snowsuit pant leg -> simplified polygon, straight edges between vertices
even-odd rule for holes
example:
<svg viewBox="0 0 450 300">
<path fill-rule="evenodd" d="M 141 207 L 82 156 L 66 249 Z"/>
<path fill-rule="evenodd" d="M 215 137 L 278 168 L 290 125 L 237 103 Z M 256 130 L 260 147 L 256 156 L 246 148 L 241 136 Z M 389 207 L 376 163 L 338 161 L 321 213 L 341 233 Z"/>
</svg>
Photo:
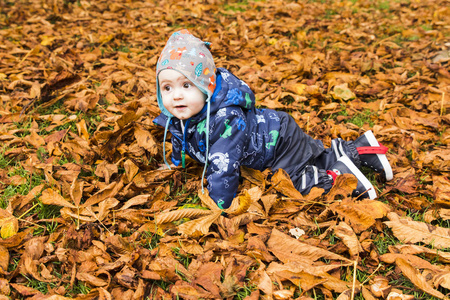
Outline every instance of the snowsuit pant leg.
<svg viewBox="0 0 450 300">
<path fill-rule="evenodd" d="M 273 171 L 281 168 L 288 173 L 295 187 L 304 195 L 309 193 L 312 187 L 316 186 L 324 189 L 326 194 L 332 188 L 332 180 L 326 171 L 330 169 L 340 156 L 338 153 L 345 153 L 355 164 L 359 168 L 361 164 L 356 148 L 352 141 L 348 142 L 338 138 L 333 140 L 330 148 L 324 148 L 322 141 L 314 139 L 308 135 L 298 126 L 290 115 L 284 112 L 277 112 L 281 121 L 281 126 L 274 157 L 271 167 Z"/>
</svg>

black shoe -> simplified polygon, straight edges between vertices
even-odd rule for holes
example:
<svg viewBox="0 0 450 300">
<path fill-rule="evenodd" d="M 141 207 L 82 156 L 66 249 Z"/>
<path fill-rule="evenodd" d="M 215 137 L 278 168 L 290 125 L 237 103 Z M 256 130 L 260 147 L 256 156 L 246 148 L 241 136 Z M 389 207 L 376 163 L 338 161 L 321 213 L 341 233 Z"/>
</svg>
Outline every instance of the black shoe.
<svg viewBox="0 0 450 300">
<path fill-rule="evenodd" d="M 377 196 L 375 189 L 368 179 L 367 179 L 350 159 L 349 157 L 344 155 L 339 158 L 327 172 L 333 179 L 333 182 L 338 175 L 347 174 L 353 174 L 357 178 L 358 182 L 357 187 L 352 194 L 353 197 L 357 197 L 361 196 L 361 198 L 368 198 L 372 200 L 378 197 Z"/>
<path fill-rule="evenodd" d="M 386 154 L 388 148 L 380 144 L 375 137 L 372 131 L 370 129 L 357 139 L 353 142 L 360 156 L 361 165 L 369 167 L 376 172 L 384 174 L 387 181 L 388 181 L 393 179 L 393 174 L 391 166 L 385 154 Z"/>
</svg>

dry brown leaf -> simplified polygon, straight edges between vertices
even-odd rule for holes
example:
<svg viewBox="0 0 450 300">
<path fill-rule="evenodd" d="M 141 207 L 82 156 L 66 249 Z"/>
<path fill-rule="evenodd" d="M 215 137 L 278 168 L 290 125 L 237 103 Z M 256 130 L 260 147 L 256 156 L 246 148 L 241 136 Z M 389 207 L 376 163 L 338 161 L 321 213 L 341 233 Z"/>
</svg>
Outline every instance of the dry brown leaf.
<svg viewBox="0 0 450 300">
<path fill-rule="evenodd" d="M 335 181 L 331 189 L 328 194 L 325 195 L 326 199 L 328 199 L 327 202 L 331 203 L 335 201 L 336 196 L 340 196 L 347 197 L 356 189 L 357 184 L 357 180 L 355 176 L 351 174 L 343 174 L 339 176 L 338 176 Z"/>
<path fill-rule="evenodd" d="M 392 212 L 388 214 L 389 221 L 383 222 L 392 229 L 394 235 L 400 240 L 407 243 L 416 243 L 421 242 L 426 243 L 440 249 L 450 247 L 450 229 L 430 225 L 423 222 L 414 221 L 406 219 L 402 219 L 395 213 Z"/>
<path fill-rule="evenodd" d="M 118 210 L 124 210 L 130 208 L 131 206 L 140 205 L 147 203 L 149 199 L 152 196 L 147 194 L 148 195 L 139 195 L 132 198 L 125 202 L 124 205 Z"/>
<path fill-rule="evenodd" d="M 159 144 L 154 136 L 147 130 L 140 126 L 136 126 L 135 129 L 134 134 L 137 142 L 139 146 L 145 149 L 153 156 L 157 155 L 158 151 L 158 147 L 157 145 Z"/>
<path fill-rule="evenodd" d="M 369 228 L 375 223 L 375 219 L 372 213 L 365 210 L 360 210 L 358 206 L 357 202 L 351 201 L 343 201 L 341 202 L 334 202 L 329 206 L 330 210 L 337 214 L 341 218 L 347 221 L 351 225 L 353 229 L 357 234 Z"/>
<path fill-rule="evenodd" d="M 282 169 L 280 169 L 272 176 L 271 181 L 272 184 L 277 191 L 291 198 L 298 199 L 303 199 L 303 197 L 300 192 L 296 189 L 295 188 L 288 174 Z"/>
<path fill-rule="evenodd" d="M 54 189 L 48 188 L 42 192 L 42 194 L 39 199 L 43 204 L 51 205 L 55 205 L 70 208 L 75 208 L 77 207 L 66 200 L 56 191 Z"/>
<path fill-rule="evenodd" d="M 0 300 L 10 300 L 10 298 L 4 295 L 10 295 L 11 291 L 10 286 L 8 280 L 4 278 L 0 278 Z"/>
<path fill-rule="evenodd" d="M 77 180 L 76 177 L 71 184 L 69 193 L 72 200 L 77 208 L 80 204 L 80 202 L 82 198 L 83 194 L 84 181 Z"/>
<path fill-rule="evenodd" d="M 295 285 L 301 287 L 304 292 L 310 290 L 316 286 L 321 284 L 328 280 L 320 276 L 315 275 L 308 272 L 308 270 L 303 270 L 299 268 L 288 263 L 283 265 L 278 263 L 271 263 L 268 267 L 266 271 L 269 275 L 274 275 L 280 278 L 291 281 Z"/>
<path fill-rule="evenodd" d="M 390 246 L 391 248 L 389 249 L 394 249 L 399 252 L 403 254 L 413 254 L 411 255 L 423 254 L 428 257 L 435 259 L 444 263 L 450 263 L 450 254 L 449 252 L 445 252 L 437 249 L 430 249 L 426 247 L 417 245 L 405 244 L 407 245 L 396 245 Z"/>
<path fill-rule="evenodd" d="M 110 179 L 114 174 L 118 173 L 118 169 L 117 165 L 108 163 L 109 162 L 104 161 L 97 165 L 95 172 L 95 176 L 96 174 L 97 176 L 105 179 L 106 184 L 108 184 L 110 183 Z"/>
<path fill-rule="evenodd" d="M 178 226 L 178 232 L 185 235 L 190 236 L 204 235 L 208 233 L 209 229 L 209 228 L 212 224 L 214 222 L 218 219 L 222 212 L 221 210 L 215 210 L 210 213 L 210 214 L 191 221 L 189 221 Z"/>
<path fill-rule="evenodd" d="M 198 195 L 202 203 L 203 204 L 208 208 L 211 210 L 219 210 L 219 208 L 215 202 L 214 201 L 214 200 L 209 197 L 209 193 L 207 189 L 205 189 L 203 193 L 201 189 L 198 191 Z"/>
<path fill-rule="evenodd" d="M 368 289 L 363 286 L 362 287 L 362 294 L 364 298 L 364 300 L 376 300 L 376 299 Z"/>
<path fill-rule="evenodd" d="M 84 272 L 77 272 L 76 277 L 79 280 L 87 283 L 92 286 L 97 287 L 102 287 L 107 285 L 109 283 L 104 280 L 92 274 Z"/>
<path fill-rule="evenodd" d="M 355 256 L 359 255 L 360 252 L 363 252 L 363 250 L 356 235 L 350 226 L 344 222 L 340 222 L 334 229 L 336 236 L 340 238 L 343 242 L 349 249 L 349 252 L 352 257 Z"/>
<path fill-rule="evenodd" d="M 139 167 L 135 165 L 132 161 L 128 159 L 124 162 L 124 166 L 126 177 L 127 175 L 128 182 L 131 182 L 136 174 L 139 172 Z"/>
<path fill-rule="evenodd" d="M 102 189 L 86 200 L 86 202 L 81 205 L 82 208 L 87 207 L 93 205 L 94 205 L 108 198 L 110 198 L 114 197 L 123 186 L 123 181 L 121 180 L 118 182 L 113 182 L 108 185 L 104 188 Z"/>
<path fill-rule="evenodd" d="M 350 260 L 344 257 L 320 248 L 307 244 L 289 236 L 283 233 L 276 229 L 273 229 L 270 237 L 267 243 L 268 249 L 280 260 L 285 263 L 296 260 L 301 261 L 309 260 L 311 262 L 315 261 L 321 258 L 324 258 L 332 260 L 338 260 L 345 264 L 346 263 L 351 263 Z"/>
<path fill-rule="evenodd" d="M 3 246 L 0 245 L 0 268 L 1 268 L 0 272 L 5 273 L 3 272 L 7 272 L 8 267 L 9 263 L 9 259 L 10 257 L 8 249 L 7 249 Z"/>
<path fill-rule="evenodd" d="M 195 218 L 207 216 L 213 214 L 213 211 L 202 209 L 192 209 L 186 208 L 188 209 L 183 209 L 167 212 L 160 213 L 155 215 L 155 220 L 156 224 L 160 224 L 167 223 L 179 220 L 185 218 Z"/>
<path fill-rule="evenodd" d="M 397 258 L 395 262 L 402 272 L 404 276 L 408 278 L 414 285 L 423 291 L 431 295 L 440 299 L 449 299 L 440 292 L 434 289 L 418 271 L 418 270 L 409 264 L 408 262 L 401 258 Z"/>
</svg>

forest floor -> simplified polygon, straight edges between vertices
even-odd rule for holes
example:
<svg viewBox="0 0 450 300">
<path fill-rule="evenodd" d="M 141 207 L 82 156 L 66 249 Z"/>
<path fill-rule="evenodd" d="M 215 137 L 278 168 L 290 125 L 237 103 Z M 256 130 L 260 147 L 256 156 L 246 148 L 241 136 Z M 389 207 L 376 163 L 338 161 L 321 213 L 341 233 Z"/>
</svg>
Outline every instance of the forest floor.
<svg viewBox="0 0 450 300">
<path fill-rule="evenodd" d="M 7 299 L 330 299 L 447 299 L 450 292 L 450 73 L 450 2 L 445 0 L 239 1 L 171 1 L 1 0 L 0 11 L 0 300 Z M 353 176 L 341 176 L 327 196 L 315 188 L 307 196 L 300 195 L 282 172 L 269 177 L 269 171 L 261 172 L 243 168 L 239 194 L 224 216 L 207 194 L 199 194 L 202 166 L 189 159 L 185 169 L 161 170 L 163 130 L 151 122 L 160 113 L 156 101 L 155 63 L 170 34 L 183 28 L 211 44 L 217 67 L 225 67 L 249 84 L 256 96 L 257 106 L 289 112 L 304 131 L 329 146 L 332 138 L 354 139 L 370 129 L 389 150 L 387 155 L 394 170 L 394 179 L 386 183 L 380 175 L 364 170 L 377 191 L 377 200 L 354 199 L 349 195 L 356 182 Z"/>
</svg>

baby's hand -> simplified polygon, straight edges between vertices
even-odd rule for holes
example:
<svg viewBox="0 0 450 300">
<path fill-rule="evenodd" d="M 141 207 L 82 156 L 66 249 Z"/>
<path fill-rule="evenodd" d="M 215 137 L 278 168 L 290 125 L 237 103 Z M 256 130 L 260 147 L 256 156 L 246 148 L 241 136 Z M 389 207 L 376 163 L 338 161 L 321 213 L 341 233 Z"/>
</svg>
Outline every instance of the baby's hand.
<svg viewBox="0 0 450 300">
<path fill-rule="evenodd" d="M 165 164 L 161 164 L 159 165 L 160 167 L 156 170 L 165 170 L 169 169 L 169 167 Z M 174 168 L 177 167 L 173 164 L 170 164 L 170 168 Z"/>
</svg>

